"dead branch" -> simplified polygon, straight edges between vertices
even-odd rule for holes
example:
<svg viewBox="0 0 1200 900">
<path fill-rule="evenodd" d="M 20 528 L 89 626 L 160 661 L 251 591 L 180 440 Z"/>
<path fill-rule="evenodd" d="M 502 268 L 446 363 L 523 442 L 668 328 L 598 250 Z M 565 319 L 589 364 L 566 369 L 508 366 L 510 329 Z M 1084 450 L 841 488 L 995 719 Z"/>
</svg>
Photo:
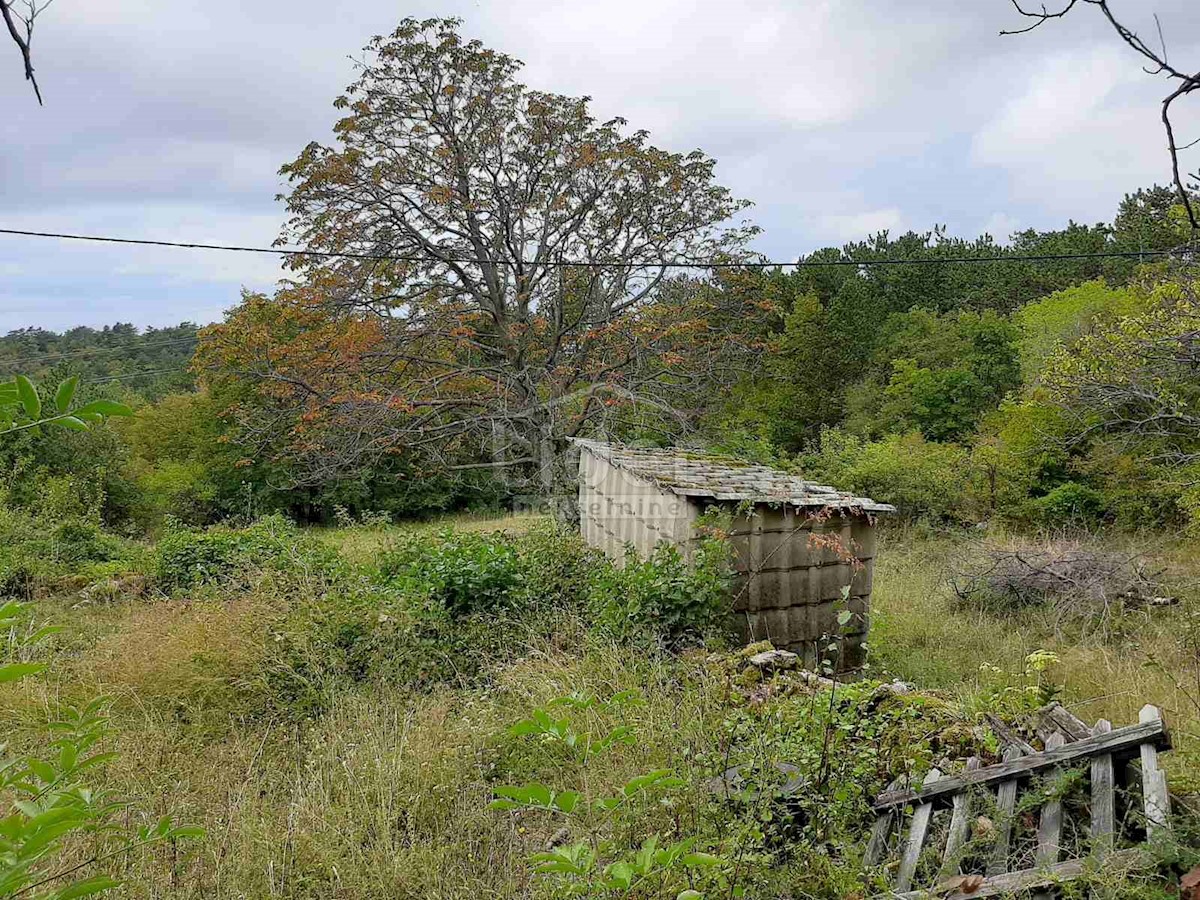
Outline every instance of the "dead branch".
<svg viewBox="0 0 1200 900">
<path fill-rule="evenodd" d="M 33 67 L 31 45 L 35 19 L 54 1 L 48 0 L 38 5 L 36 0 L 24 0 L 24 13 L 16 10 L 17 0 L 0 0 L 0 11 L 11 38 L 18 48 L 21 55 L 26 79 L 30 82 L 39 104 L 43 105 L 43 100 Z"/>
<path fill-rule="evenodd" d="M 1178 86 L 1166 96 L 1161 105 L 1161 118 L 1168 141 L 1168 149 L 1171 160 L 1173 182 L 1194 235 L 1200 229 L 1200 221 L 1185 183 L 1179 159 L 1180 152 L 1194 142 L 1181 146 L 1177 141 L 1171 117 L 1172 106 L 1175 101 L 1200 89 L 1200 72 L 1190 73 L 1176 68 L 1169 62 L 1161 22 L 1155 17 L 1159 38 L 1159 49 L 1152 48 L 1136 33 L 1120 22 L 1111 11 L 1108 0 L 1069 0 L 1063 8 L 1056 12 L 1051 12 L 1043 5 L 1039 11 L 1025 9 L 1018 0 L 1011 0 L 1020 16 L 1033 20 L 1026 28 L 1001 31 L 1001 35 L 1017 35 L 1031 32 L 1053 19 L 1063 18 L 1081 2 L 1098 8 L 1122 41 L 1149 62 L 1143 69 L 1150 75 L 1165 74 L 1169 79 L 1179 82 Z"/>
</svg>

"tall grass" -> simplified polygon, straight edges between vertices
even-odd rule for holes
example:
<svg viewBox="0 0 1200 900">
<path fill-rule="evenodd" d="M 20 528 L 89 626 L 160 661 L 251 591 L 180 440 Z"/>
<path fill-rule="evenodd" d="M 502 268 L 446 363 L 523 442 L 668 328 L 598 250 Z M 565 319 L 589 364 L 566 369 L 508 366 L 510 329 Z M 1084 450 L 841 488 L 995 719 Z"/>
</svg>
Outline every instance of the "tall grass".
<svg viewBox="0 0 1200 900">
<path fill-rule="evenodd" d="M 947 578 L 953 560 L 965 552 L 970 540 L 901 530 L 885 534 L 878 559 L 872 605 L 872 661 L 892 674 L 924 687 L 944 690 L 968 706 L 999 691 L 1021 685 L 1027 655 L 1039 649 L 1055 652 L 1060 661 L 1048 674 L 1062 685 L 1062 702 L 1088 723 L 1104 718 L 1118 726 L 1137 722 L 1139 708 L 1148 703 L 1162 707 L 1175 736 L 1175 751 L 1163 758 L 1179 790 L 1200 788 L 1200 661 L 1184 639 L 1196 614 L 1197 598 L 1184 591 L 1177 606 L 1124 612 L 1120 632 L 1107 637 L 1081 629 L 1062 628 L 1050 611 L 1033 607 L 1003 615 L 958 603 Z M 1200 576 L 1200 567 L 1189 547 L 1168 547 L 1157 554 L 1186 576 Z"/>
</svg>

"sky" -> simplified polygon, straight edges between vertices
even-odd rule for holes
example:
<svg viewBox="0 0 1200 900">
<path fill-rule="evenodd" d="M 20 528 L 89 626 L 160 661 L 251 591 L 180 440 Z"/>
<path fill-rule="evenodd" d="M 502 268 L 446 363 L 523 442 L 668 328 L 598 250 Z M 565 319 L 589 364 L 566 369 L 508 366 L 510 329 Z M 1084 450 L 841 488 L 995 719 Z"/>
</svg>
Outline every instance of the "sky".
<svg viewBox="0 0 1200 900">
<path fill-rule="evenodd" d="M 23 80 L 16 48 L 0 42 L 0 227 L 269 247 L 282 225 L 278 169 L 312 140 L 330 142 L 334 99 L 353 78 L 353 59 L 372 35 L 391 31 L 402 17 L 460 16 L 463 32 L 526 62 L 522 80 L 538 89 L 591 97 L 598 117 L 622 116 L 667 150 L 701 149 L 718 159 L 717 179 L 754 205 L 749 217 L 764 230 L 754 248 L 779 261 L 880 231 L 927 230 L 937 223 L 964 237 L 1109 220 L 1124 193 L 1170 178 L 1158 108 L 1168 84 L 1143 72 L 1137 58 L 1088 5 L 1023 37 L 1000 37 L 999 30 L 1023 25 L 1008 0 L 638 0 L 364 0 L 336 4 L 311 0 L 57 0 L 37 23 L 33 49 L 46 106 L 40 108 Z M 139 327 L 216 321 L 244 289 L 270 290 L 280 274 L 275 256 L 62 243 L 0 235 L 0 330 L 134 322 Z M 1191 71 L 1200 55 L 1200 28 L 1189 0 L 1111 0 L 1113 11 L 1141 33 L 1153 34 L 1158 13 L 1173 61 Z M 1200 137 L 1200 108 L 1179 117 L 1182 141 Z"/>
</svg>

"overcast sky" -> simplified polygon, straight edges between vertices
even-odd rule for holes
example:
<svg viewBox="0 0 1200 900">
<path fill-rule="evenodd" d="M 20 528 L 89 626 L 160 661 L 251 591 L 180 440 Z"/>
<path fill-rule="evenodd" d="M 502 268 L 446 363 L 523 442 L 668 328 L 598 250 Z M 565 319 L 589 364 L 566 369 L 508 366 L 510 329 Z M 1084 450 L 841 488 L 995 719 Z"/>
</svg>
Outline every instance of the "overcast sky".
<svg viewBox="0 0 1200 900">
<path fill-rule="evenodd" d="M 277 169 L 311 140 L 327 140 L 336 115 L 330 103 L 352 78 L 351 54 L 405 16 L 461 15 L 465 33 L 526 61 L 525 82 L 540 89 L 592 96 L 598 116 L 622 115 L 668 150 L 702 149 L 719 159 L 718 178 L 756 205 L 750 215 L 765 230 L 756 247 L 780 260 L 879 230 L 927 229 L 938 222 L 965 236 L 1110 219 L 1123 193 L 1169 177 L 1157 111 L 1166 83 L 1142 73 L 1136 58 L 1087 6 L 1023 38 L 997 35 L 1018 22 L 1008 0 L 525 0 L 319 3 L 314 0 L 57 0 L 39 21 L 34 50 L 46 105 L 40 109 L 23 81 L 15 48 L 0 42 L 0 227 L 110 234 L 134 237 L 270 245 L 281 223 Z M 236 301 L 241 286 L 269 290 L 279 273 L 274 258 L 213 252 L 103 247 L 0 236 L 0 330 L 128 321 L 142 326 L 212 321 Z M 1172 57 L 1195 69 L 1200 55 L 1196 0 L 1113 0 L 1112 8 L 1141 31 L 1153 33 L 1153 11 L 1161 15 Z M 1183 118 L 1185 141 L 1200 136 L 1200 114 Z"/>
</svg>

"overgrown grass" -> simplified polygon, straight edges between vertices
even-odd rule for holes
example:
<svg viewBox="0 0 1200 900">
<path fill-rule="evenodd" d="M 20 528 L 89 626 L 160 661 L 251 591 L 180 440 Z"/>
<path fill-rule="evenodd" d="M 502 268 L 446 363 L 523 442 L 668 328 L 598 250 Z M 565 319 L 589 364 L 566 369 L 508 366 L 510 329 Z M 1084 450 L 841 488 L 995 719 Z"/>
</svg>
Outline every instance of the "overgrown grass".
<svg viewBox="0 0 1200 900">
<path fill-rule="evenodd" d="M 512 898 L 565 896 L 552 880 L 531 875 L 528 855 L 565 841 L 561 821 L 541 812 L 503 812 L 487 808 L 499 785 L 541 782 L 598 797 L 613 795 L 638 774 L 669 768 L 683 783 L 603 825 L 606 841 L 634 848 L 651 832 L 668 842 L 689 836 L 730 862 L 721 897 L 737 884 L 749 898 L 871 896 L 858 864 L 870 819 L 868 799 L 900 770 L 921 771 L 939 757 L 993 752 L 970 727 L 982 709 L 1029 708 L 1026 657 L 1038 648 L 1052 650 L 1062 661 L 1044 676 L 1062 680 L 1064 700 L 1089 722 L 1104 715 L 1118 725 L 1133 721 L 1142 702 L 1165 707 L 1180 749 L 1164 756 L 1178 791 L 1196 778 L 1196 716 L 1168 676 L 1143 664 L 1153 655 L 1178 672 L 1190 671 L 1177 639 L 1186 604 L 1132 617 L 1121 639 L 1107 643 L 1055 631 L 1053 617 L 1031 608 L 1006 617 L 957 604 L 943 577 L 961 539 L 895 530 L 885 535 L 877 567 L 872 641 L 875 666 L 933 691 L 878 702 L 870 684 L 822 694 L 761 680 L 736 656 L 671 652 L 594 627 L 584 607 L 550 602 L 526 618 L 509 609 L 490 618 L 425 619 L 403 610 L 358 529 L 321 537 L 358 561 L 332 580 L 305 567 L 259 566 L 249 576 L 175 591 L 84 602 L 67 591 L 42 598 L 39 616 L 69 624 L 58 640 L 50 675 L 7 687 L 0 696 L 4 727 L 19 748 L 22 733 L 59 704 L 102 693 L 113 698 L 115 762 L 102 773 L 102 786 L 135 800 L 148 817 L 168 815 L 205 826 L 209 837 L 196 846 L 160 846 L 121 862 L 125 896 L 143 898 Z M 554 743 L 514 734 L 509 727 L 563 696 L 609 698 L 631 690 L 642 699 L 635 707 L 587 711 L 589 728 L 634 727 L 637 737 L 583 763 Z M 523 545 L 539 595 L 558 596 L 579 576 L 579 563 L 537 531 Z M 735 763 L 743 767 L 757 798 L 735 800 L 714 794 L 710 781 Z M 805 783 L 800 797 L 782 806 L 775 798 L 774 764 L 795 764 Z M 396 534 L 383 533 L 375 547 L 394 545 Z M 471 523 L 476 531 L 495 531 L 495 521 Z"/>
<path fill-rule="evenodd" d="M 1051 610 L 1035 607 L 1001 615 L 958 603 L 946 577 L 953 561 L 975 537 L 931 535 L 909 529 L 885 532 L 876 566 L 871 638 L 872 662 L 895 676 L 951 694 L 967 706 L 988 703 L 1005 692 L 1028 688 L 1025 659 L 1036 650 L 1049 650 L 1060 659 L 1045 675 L 1062 687 L 1062 702 L 1089 724 L 1104 717 L 1117 726 L 1136 723 L 1139 709 L 1148 702 L 1162 708 L 1173 731 L 1175 750 L 1163 758 L 1178 790 L 1200 789 L 1200 660 L 1184 639 L 1195 626 L 1199 599 L 1184 586 L 1176 606 L 1125 611 L 1120 632 L 1107 637 L 1081 628 L 1062 628 Z M 1185 576 L 1200 577 L 1193 546 L 1167 545 L 1159 547 L 1155 557 Z M 1126 544 L 1128 539 L 1111 538 L 1112 542 Z"/>
<path fill-rule="evenodd" d="M 313 534 L 352 563 L 362 564 L 370 562 L 374 555 L 394 542 L 399 536 L 416 532 L 434 532 L 449 528 L 461 531 L 484 532 L 499 530 L 509 534 L 518 535 L 549 522 L 549 516 L 533 513 L 502 515 L 466 512 L 442 515 L 423 520 L 389 525 L 359 525 L 347 527 L 325 527 L 312 529 Z"/>
</svg>

